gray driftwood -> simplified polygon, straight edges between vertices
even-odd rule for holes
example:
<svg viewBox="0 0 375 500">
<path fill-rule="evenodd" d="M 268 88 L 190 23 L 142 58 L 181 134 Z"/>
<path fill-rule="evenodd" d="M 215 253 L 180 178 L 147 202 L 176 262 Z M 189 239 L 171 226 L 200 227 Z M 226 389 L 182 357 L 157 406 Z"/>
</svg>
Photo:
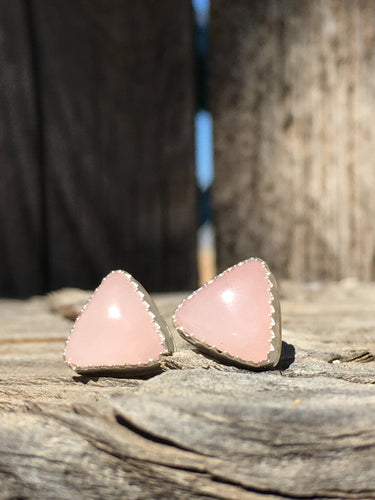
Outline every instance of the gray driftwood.
<svg viewBox="0 0 375 500">
<path fill-rule="evenodd" d="M 235 499 L 274 498 L 375 498 L 375 366 L 373 354 L 375 350 L 375 285 L 360 285 L 347 281 L 330 285 L 308 285 L 282 284 L 284 323 L 284 347 L 280 369 L 268 372 L 253 372 L 219 364 L 198 354 L 178 338 L 179 352 L 163 360 L 163 373 L 147 380 L 77 376 L 63 364 L 61 353 L 72 319 L 89 293 L 69 290 L 58 292 L 47 298 L 34 298 L 26 302 L 0 300 L 1 335 L 0 340 L 0 498 L 100 499 L 105 498 L 212 498 Z M 169 317 L 181 296 L 156 296 L 160 309 Z"/>
</svg>

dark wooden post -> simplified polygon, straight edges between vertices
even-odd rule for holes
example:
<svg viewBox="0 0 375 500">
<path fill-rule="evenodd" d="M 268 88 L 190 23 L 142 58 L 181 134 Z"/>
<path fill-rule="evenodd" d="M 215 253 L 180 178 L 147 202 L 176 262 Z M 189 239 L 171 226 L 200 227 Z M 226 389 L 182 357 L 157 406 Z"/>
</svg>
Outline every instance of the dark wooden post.
<svg viewBox="0 0 375 500">
<path fill-rule="evenodd" d="M 375 147 L 375 94 L 374 90 L 375 74 L 375 3 L 366 0 L 354 2 L 329 0 L 322 2 L 290 0 L 239 0 L 235 2 L 216 0 L 212 3 L 211 41 L 211 103 L 214 115 L 216 167 L 215 200 L 219 264 L 221 268 L 250 255 L 266 258 L 278 276 L 304 280 L 339 279 L 352 276 L 365 280 L 375 279 L 375 171 L 374 167 Z"/>
<path fill-rule="evenodd" d="M 44 254 L 43 223 L 42 211 L 43 203 L 42 174 L 39 161 L 37 108 L 34 85 L 32 48 L 30 44 L 30 33 L 25 3 L 19 0 L 0 0 L 0 7 L 0 294 L 25 296 L 43 291 L 45 283 L 43 258 Z"/>
<path fill-rule="evenodd" d="M 30 0 L 26 2 L 0 0 L 0 176 L 0 294 L 26 295 L 64 286 L 91 288 L 112 268 L 123 268 L 135 275 L 150 290 L 188 289 L 196 285 L 196 196 L 193 149 L 194 82 L 192 28 L 192 9 L 189 0 L 150 1 L 86 0 Z"/>
<path fill-rule="evenodd" d="M 195 199 L 193 153 L 193 88 L 191 6 L 187 0 L 169 0 L 162 3 L 148 0 L 134 1 L 33 0 L 32 5 L 34 28 L 36 34 L 44 143 L 44 167 L 46 178 L 49 287 L 54 288 L 69 285 L 91 287 L 112 268 L 125 268 L 152 290 L 164 290 L 191 287 L 196 283 L 195 258 Z"/>
</svg>

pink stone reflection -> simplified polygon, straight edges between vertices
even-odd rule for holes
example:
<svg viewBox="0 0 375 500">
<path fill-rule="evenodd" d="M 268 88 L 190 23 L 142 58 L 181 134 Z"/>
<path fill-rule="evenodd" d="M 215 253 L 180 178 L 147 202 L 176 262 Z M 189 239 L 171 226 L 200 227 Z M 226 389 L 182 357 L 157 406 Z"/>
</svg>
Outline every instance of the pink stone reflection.
<svg viewBox="0 0 375 500">
<path fill-rule="evenodd" d="M 201 341 L 222 351 L 226 351 L 233 356 L 256 363 L 267 360 L 271 347 L 272 334 L 271 327 L 271 295 L 266 270 L 261 260 L 250 260 L 233 268 L 202 288 L 182 305 L 175 315 L 176 324 L 186 333 Z"/>
<path fill-rule="evenodd" d="M 126 274 L 119 271 L 110 273 L 99 287 L 79 319 L 77 321 L 66 347 L 65 359 L 74 366 L 85 368 L 90 365 L 94 367 L 107 366 L 144 363 L 148 363 L 150 359 L 158 360 L 161 352 L 166 352 L 151 316 L 147 310 L 147 306 Z"/>
</svg>

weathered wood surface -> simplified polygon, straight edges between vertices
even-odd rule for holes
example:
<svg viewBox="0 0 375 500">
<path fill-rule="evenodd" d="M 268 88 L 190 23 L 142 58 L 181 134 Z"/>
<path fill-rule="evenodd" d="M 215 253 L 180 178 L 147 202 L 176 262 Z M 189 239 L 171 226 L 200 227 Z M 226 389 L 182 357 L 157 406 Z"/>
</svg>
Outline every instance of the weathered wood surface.
<svg viewBox="0 0 375 500">
<path fill-rule="evenodd" d="M 194 91 L 192 9 L 189 0 L 168 0 L 161 3 L 148 0 L 55 0 L 51 2 L 40 0 L 0 0 L 0 238 L 0 296 L 25 296 L 65 286 L 94 287 L 100 278 L 112 269 L 125 267 L 151 290 L 165 291 L 196 287 L 196 186 L 194 164 Z"/>
<path fill-rule="evenodd" d="M 163 361 L 164 373 L 147 380 L 78 376 L 63 364 L 61 353 L 73 317 L 87 297 L 89 292 L 69 290 L 55 293 L 48 299 L 41 297 L 22 302 L 11 300 L 0 300 L 0 367 L 0 498 L 49 498 L 60 499 L 83 498 L 212 498 L 235 499 L 276 498 L 375 498 L 375 364 L 373 355 L 375 351 L 375 285 L 358 285 L 354 280 L 330 285 L 281 283 L 285 343 L 281 365 L 272 372 L 253 372 L 219 364 L 198 354 L 177 337 L 179 351 Z M 160 309 L 168 318 L 181 297 L 176 295 L 156 296 Z"/>
<path fill-rule="evenodd" d="M 215 172 L 214 196 L 218 239 L 218 264 L 221 269 L 250 255 L 263 257 L 278 276 L 297 280 L 340 279 L 353 276 L 363 280 L 375 280 L 375 199 L 373 195 L 375 142 L 373 119 L 375 108 L 375 59 L 373 45 L 375 34 L 375 3 L 370 0 L 351 1 L 249 0 L 228 1 L 216 0 L 211 5 L 210 44 L 211 106 L 214 118 Z"/>
</svg>

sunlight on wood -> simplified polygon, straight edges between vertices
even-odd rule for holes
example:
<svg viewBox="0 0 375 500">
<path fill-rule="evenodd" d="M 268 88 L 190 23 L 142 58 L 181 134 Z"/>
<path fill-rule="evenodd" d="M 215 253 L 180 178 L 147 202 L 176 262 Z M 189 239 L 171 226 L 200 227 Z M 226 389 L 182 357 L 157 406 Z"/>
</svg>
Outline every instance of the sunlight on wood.
<svg viewBox="0 0 375 500">
<path fill-rule="evenodd" d="M 197 257 L 198 263 L 198 271 L 199 287 L 210 280 L 215 276 L 217 271 L 216 262 L 216 258 L 215 237 L 213 225 L 206 223 L 198 230 L 198 253 Z"/>
</svg>

